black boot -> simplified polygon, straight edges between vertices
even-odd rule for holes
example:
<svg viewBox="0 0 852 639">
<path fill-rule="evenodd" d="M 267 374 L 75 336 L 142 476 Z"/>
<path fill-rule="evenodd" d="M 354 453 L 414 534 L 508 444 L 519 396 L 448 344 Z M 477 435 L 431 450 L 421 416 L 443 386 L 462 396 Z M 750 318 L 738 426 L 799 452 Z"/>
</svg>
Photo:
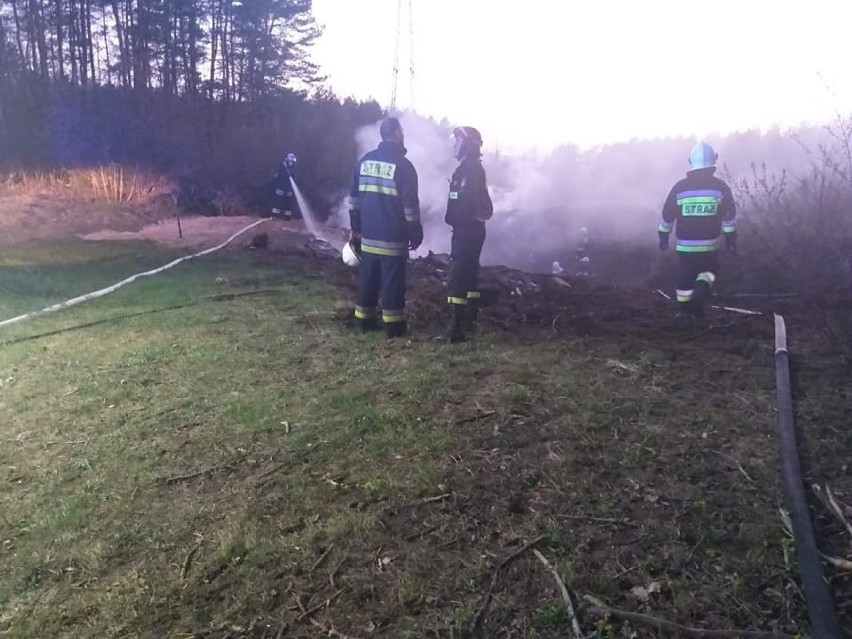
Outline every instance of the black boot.
<svg viewBox="0 0 852 639">
<path fill-rule="evenodd" d="M 401 337 L 405 335 L 407 331 L 407 322 L 404 321 L 400 322 L 391 322 L 385 323 L 385 330 L 386 334 L 389 339 Z"/>
<path fill-rule="evenodd" d="M 468 303 L 466 313 L 464 325 L 464 329 L 468 332 L 472 333 L 476 331 L 479 309 L 479 300 L 474 298 L 475 299 L 468 299 Z"/>
<path fill-rule="evenodd" d="M 697 281 L 695 285 L 695 290 L 693 299 L 691 303 L 691 309 L 692 315 L 696 318 L 703 318 L 705 313 L 705 309 L 710 299 L 712 292 L 709 284 L 704 281 Z"/>
<path fill-rule="evenodd" d="M 458 343 L 466 341 L 464 333 L 464 327 L 466 311 L 466 305 L 456 304 L 451 304 L 449 323 L 445 331 L 434 338 L 438 341 L 453 343 Z"/>
<path fill-rule="evenodd" d="M 358 326 L 363 333 L 367 333 L 373 331 L 380 330 L 380 327 L 377 318 L 360 318 L 356 320 Z"/>
</svg>

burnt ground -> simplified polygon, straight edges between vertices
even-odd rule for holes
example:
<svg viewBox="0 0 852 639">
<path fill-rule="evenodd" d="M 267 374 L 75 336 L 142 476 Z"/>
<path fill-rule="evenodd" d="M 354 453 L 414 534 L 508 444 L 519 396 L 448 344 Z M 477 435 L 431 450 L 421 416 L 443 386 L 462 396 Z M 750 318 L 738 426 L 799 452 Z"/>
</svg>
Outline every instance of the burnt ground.
<svg viewBox="0 0 852 639">
<path fill-rule="evenodd" d="M 580 340 L 612 355 L 597 362 L 615 375 L 636 380 L 635 395 L 614 396 L 604 404 L 612 431 L 611 444 L 602 444 L 599 432 L 565 438 L 566 417 L 553 396 L 509 405 L 494 403 L 493 388 L 500 373 L 472 370 L 471 375 L 484 377 L 482 395 L 462 400 L 455 411 L 465 444 L 444 460 L 442 484 L 452 496 L 439 502 L 366 504 L 355 499 L 348 507 L 382 509 L 387 546 L 357 548 L 356 557 L 368 557 L 363 586 L 369 594 L 345 615 L 348 627 L 379 627 L 391 621 L 370 603 L 394 599 L 413 618 L 452 605 L 466 624 L 478 609 L 465 602 L 480 601 L 496 563 L 544 530 L 548 549 L 575 594 L 592 593 L 613 605 L 698 627 L 763 629 L 789 633 L 808 627 L 792 541 L 785 533 L 780 513 L 775 521 L 757 518 L 757 511 L 784 506 L 778 444 L 774 429 L 773 313 L 781 313 L 787 322 L 800 449 L 820 551 L 840 559 L 852 556 L 850 534 L 822 497 L 826 483 L 839 495 L 846 519 L 852 517 L 852 474 L 849 469 L 852 345 L 849 297 L 714 298 L 714 304 L 762 312 L 759 317 L 716 308 L 686 332 L 673 329 L 673 303 L 655 291 L 596 288 L 590 281 L 530 274 L 503 267 L 483 268 L 483 332 L 495 343 L 565 351 L 564 344 Z M 541 601 L 554 600 L 554 584 L 533 558 L 507 567 L 489 614 L 483 636 L 568 636 L 564 630 L 541 633 L 542 617 L 561 618 L 557 609 L 542 609 Z M 433 256 L 414 262 L 409 272 L 408 310 L 414 341 L 428 340 L 445 322 L 445 257 Z M 309 241 L 303 249 L 285 249 L 276 260 L 310 260 L 310 270 L 339 284 L 343 295 L 352 295 L 356 278 L 320 245 Z M 852 628 L 852 574 L 825 565 L 843 627 Z M 601 636 L 626 636 L 643 626 L 598 621 L 580 601 L 582 622 Z M 351 564 L 349 558 L 309 575 L 306 591 L 315 598 L 333 594 L 318 584 Z M 647 407 L 646 399 L 655 392 L 670 396 L 669 407 Z M 437 622 L 416 636 L 454 636 Z M 567 478 L 560 470 L 567 462 L 589 474 Z M 572 403 L 568 410 L 581 423 L 585 407 Z M 430 583 L 432 573 L 443 577 L 425 590 L 404 583 Z M 590 396 L 598 396 L 601 388 L 589 387 Z M 349 308 L 339 318 L 349 324 Z"/>
<path fill-rule="evenodd" d="M 473 628 L 483 637 L 569 637 L 566 616 L 553 578 L 528 550 L 514 559 L 491 585 L 496 566 L 532 541 L 557 568 L 574 597 L 583 631 L 605 638 L 655 635 L 641 624 L 601 618 L 583 598 L 589 594 L 618 608 L 695 627 L 751 629 L 790 634 L 807 630 L 807 615 L 796 572 L 794 551 L 777 510 L 784 502 L 774 425 L 773 312 L 782 313 L 787 321 L 801 453 L 808 487 L 831 485 L 848 519 L 852 519 L 852 475 L 849 468 L 852 353 L 849 299 L 845 296 L 715 300 L 766 314 L 751 317 L 717 309 L 687 332 L 673 330 L 673 303 L 653 291 L 595 287 L 592 282 L 525 273 L 501 267 L 483 268 L 482 344 L 493 345 L 493 354 L 450 354 L 428 343 L 445 319 L 445 261 L 437 256 L 413 263 L 409 272 L 410 342 L 387 347 L 386 358 L 447 358 L 466 394 L 433 400 L 427 419 L 448 426 L 454 446 L 434 461 L 433 489 L 412 493 L 406 482 L 419 455 L 386 464 L 393 490 L 370 492 L 352 478 L 344 460 L 287 459 L 324 489 L 322 504 L 308 514 L 288 500 L 286 481 L 269 472 L 266 460 L 242 464 L 197 489 L 192 498 L 217 504 L 219 482 L 279 524 L 276 535 L 302 535 L 305 543 L 286 554 L 270 556 L 262 569 L 265 597 L 262 604 L 240 602 L 233 560 L 206 566 L 170 612 L 192 637 L 463 637 Z M 283 270 L 332 285 L 339 294 L 336 327 L 349 324 L 356 276 L 325 246 L 274 223 L 268 249 L 250 249 L 247 237 L 226 251 L 255 265 Z M 812 514 L 821 551 L 836 558 L 852 558 L 851 536 L 811 488 Z M 315 522 L 340 511 L 374 522 L 368 532 L 332 538 L 313 532 Z M 825 570 L 844 627 L 852 628 L 852 576 L 828 565 Z M 260 276 L 244 286 L 261 287 L 280 283 Z M 579 379 L 585 397 L 564 378 Z M 143 232 L 124 221 L 116 228 Z M 227 613 L 228 623 L 207 623 Z"/>
</svg>

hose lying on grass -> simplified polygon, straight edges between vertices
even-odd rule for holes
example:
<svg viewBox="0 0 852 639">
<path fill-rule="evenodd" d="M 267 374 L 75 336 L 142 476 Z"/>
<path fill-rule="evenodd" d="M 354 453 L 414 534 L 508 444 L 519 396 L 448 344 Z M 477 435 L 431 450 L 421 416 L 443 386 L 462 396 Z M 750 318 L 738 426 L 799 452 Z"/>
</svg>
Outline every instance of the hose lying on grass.
<svg viewBox="0 0 852 639">
<path fill-rule="evenodd" d="M 239 236 L 267 220 L 265 217 L 240 230 L 219 245 L 187 256 L 182 257 L 155 269 L 133 275 L 110 286 L 42 309 L 0 321 L 0 327 L 13 324 L 46 314 L 59 311 L 109 294 L 128 284 L 140 278 L 156 275 L 183 262 L 215 252 L 223 248 Z"/>
<path fill-rule="evenodd" d="M 781 451 L 783 477 L 794 537 L 799 569 L 814 637 L 818 639 L 840 639 L 842 635 L 831 595 L 824 579 L 821 558 L 817 548 L 802 477 L 794 424 L 785 323 L 783 317 L 775 314 L 775 357 L 777 420 Z"/>
</svg>

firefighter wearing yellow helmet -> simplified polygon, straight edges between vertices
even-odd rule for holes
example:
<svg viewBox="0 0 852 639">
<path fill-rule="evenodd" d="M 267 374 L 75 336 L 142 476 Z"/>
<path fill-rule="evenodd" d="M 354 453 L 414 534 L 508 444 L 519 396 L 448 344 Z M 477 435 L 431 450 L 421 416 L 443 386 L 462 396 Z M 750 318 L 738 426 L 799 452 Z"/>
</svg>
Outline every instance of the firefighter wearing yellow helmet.
<svg viewBox="0 0 852 639">
<path fill-rule="evenodd" d="M 693 317 L 701 317 L 712 293 L 713 286 L 719 271 L 719 251 L 723 239 L 728 250 L 736 252 L 736 207 L 729 185 L 714 175 L 718 155 L 709 144 L 702 142 L 691 149 L 689 160 L 691 167 L 686 176 L 672 188 L 664 204 L 661 223 L 658 228 L 659 247 L 663 252 L 668 248 L 670 233 L 675 230 L 678 261 L 676 284 L 676 292 L 679 309 L 676 322 L 680 326 L 687 326 Z"/>
</svg>

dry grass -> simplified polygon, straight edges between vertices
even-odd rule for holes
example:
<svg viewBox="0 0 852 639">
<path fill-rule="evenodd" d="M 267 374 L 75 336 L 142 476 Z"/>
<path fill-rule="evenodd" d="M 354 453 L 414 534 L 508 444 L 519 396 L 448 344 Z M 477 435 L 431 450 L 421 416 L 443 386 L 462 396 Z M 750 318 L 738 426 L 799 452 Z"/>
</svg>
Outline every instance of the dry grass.
<svg viewBox="0 0 852 639">
<path fill-rule="evenodd" d="M 107 202 L 143 203 L 156 197 L 176 193 L 176 185 L 168 178 L 143 168 L 113 164 L 90 168 L 60 169 L 49 171 L 13 171 L 4 176 L 0 184 L 0 189 L 8 193 L 17 194 L 54 193 L 61 192 L 63 196 L 73 196 Z"/>
</svg>

